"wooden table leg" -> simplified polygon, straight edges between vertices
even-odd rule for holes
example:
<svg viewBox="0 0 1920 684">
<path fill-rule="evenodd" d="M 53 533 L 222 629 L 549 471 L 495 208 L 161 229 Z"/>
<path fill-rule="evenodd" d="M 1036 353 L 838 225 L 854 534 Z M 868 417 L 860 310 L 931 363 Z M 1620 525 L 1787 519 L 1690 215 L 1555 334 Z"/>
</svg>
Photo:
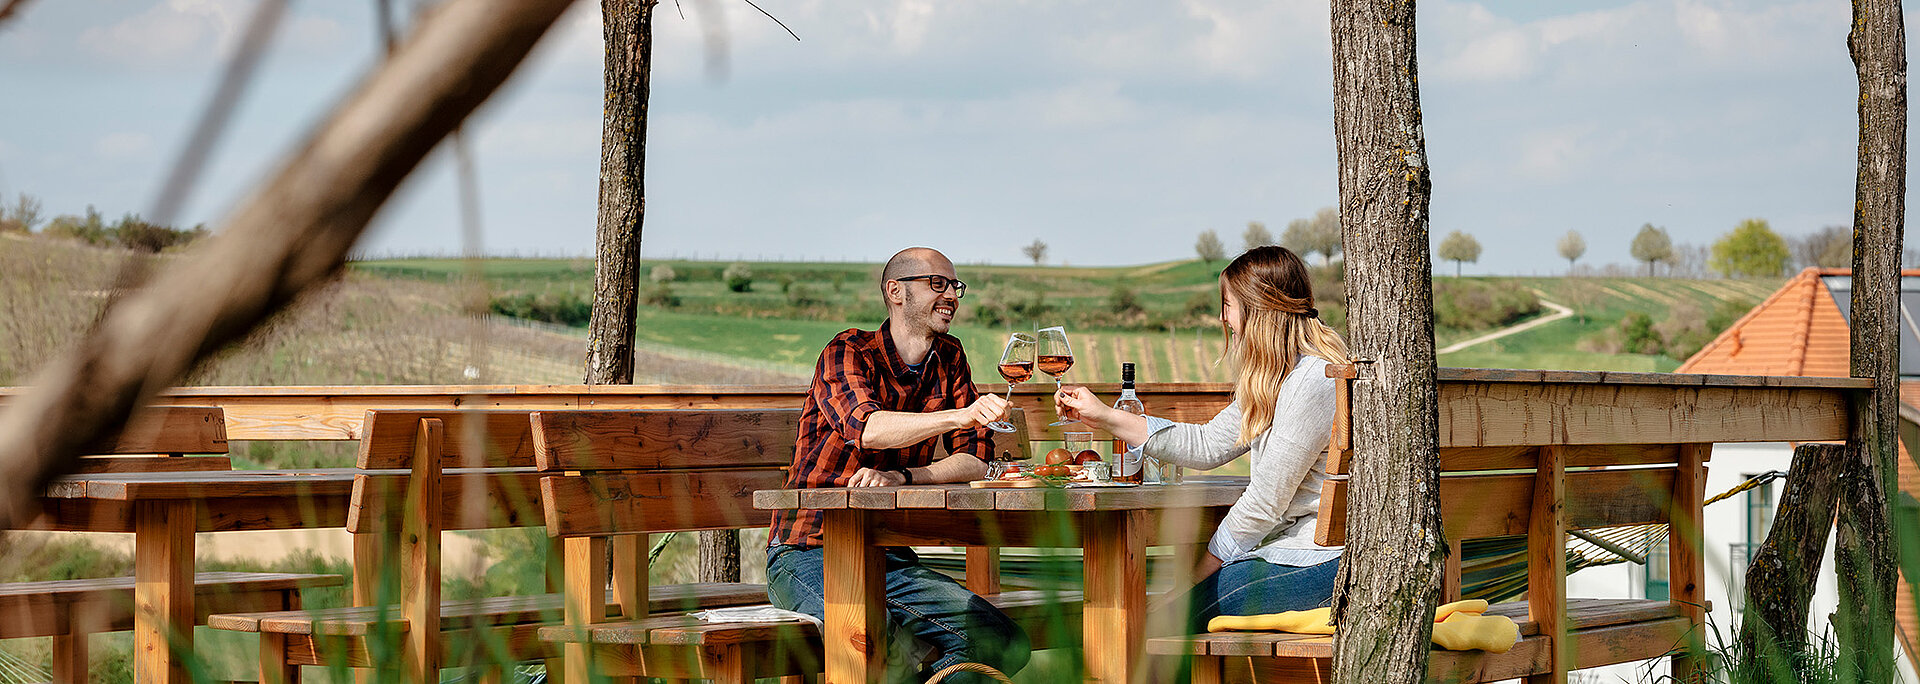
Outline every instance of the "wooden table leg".
<svg viewBox="0 0 1920 684">
<path fill-rule="evenodd" d="M 188 500 L 136 501 L 135 510 L 135 667 L 136 681 L 143 683 L 186 684 L 189 680 L 184 660 L 193 654 L 194 599 L 193 562 L 196 525 L 194 502 Z"/>
<path fill-rule="evenodd" d="M 1145 579 L 1147 520 L 1144 511 L 1097 511 L 1085 513 L 1081 528 L 1084 551 L 1084 582 L 1083 647 L 1087 655 L 1088 674 L 1091 680 L 1108 684 L 1133 684 L 1144 676 L 1144 628 L 1146 620 Z"/>
<path fill-rule="evenodd" d="M 825 608 L 823 642 L 827 684 L 879 684 L 884 679 L 886 646 L 884 552 L 872 544 L 871 516 L 868 511 L 857 509 L 830 509 L 824 511 L 824 590 Z"/>
</svg>

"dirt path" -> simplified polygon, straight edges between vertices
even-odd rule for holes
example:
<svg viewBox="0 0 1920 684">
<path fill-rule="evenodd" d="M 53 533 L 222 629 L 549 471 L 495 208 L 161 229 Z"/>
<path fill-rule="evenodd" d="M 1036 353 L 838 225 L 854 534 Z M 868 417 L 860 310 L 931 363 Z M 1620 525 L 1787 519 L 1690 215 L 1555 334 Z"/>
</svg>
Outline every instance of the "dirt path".
<svg viewBox="0 0 1920 684">
<path fill-rule="evenodd" d="M 1456 343 L 1437 351 L 1436 355 L 1459 351 L 1472 346 L 1518 333 L 1556 321 L 1570 317 L 1574 314 L 1573 309 L 1541 298 L 1540 304 L 1556 311 L 1552 315 L 1528 321 L 1484 335 Z"/>
</svg>

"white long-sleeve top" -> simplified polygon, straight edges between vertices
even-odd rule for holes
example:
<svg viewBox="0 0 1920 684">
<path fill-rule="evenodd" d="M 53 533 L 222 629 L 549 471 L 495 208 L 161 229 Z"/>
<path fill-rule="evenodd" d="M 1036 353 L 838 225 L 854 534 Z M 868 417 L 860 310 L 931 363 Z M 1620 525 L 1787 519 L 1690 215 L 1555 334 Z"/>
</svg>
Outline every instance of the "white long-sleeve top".
<svg viewBox="0 0 1920 684">
<path fill-rule="evenodd" d="M 1271 426 L 1246 445 L 1237 445 L 1242 413 L 1239 397 L 1206 424 L 1185 424 L 1148 416 L 1150 436 L 1142 448 L 1145 454 L 1164 461 L 1200 470 L 1210 470 L 1251 452 L 1251 483 L 1211 537 L 1207 549 L 1224 563 L 1254 556 L 1279 565 L 1312 566 L 1339 557 L 1341 548 L 1318 546 L 1313 540 L 1322 486 L 1327 477 L 1325 451 L 1329 443 L 1334 411 L 1335 380 L 1325 377 L 1326 360 L 1304 355 L 1282 381 Z"/>
</svg>

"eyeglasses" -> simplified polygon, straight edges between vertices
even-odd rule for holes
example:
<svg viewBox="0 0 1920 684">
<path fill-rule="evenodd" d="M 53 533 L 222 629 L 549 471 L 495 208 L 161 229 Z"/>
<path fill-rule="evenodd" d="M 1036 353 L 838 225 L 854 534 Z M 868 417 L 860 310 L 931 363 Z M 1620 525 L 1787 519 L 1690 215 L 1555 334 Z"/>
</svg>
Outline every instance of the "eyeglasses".
<svg viewBox="0 0 1920 684">
<path fill-rule="evenodd" d="M 919 275 L 893 279 L 899 281 L 925 280 L 935 293 L 945 293 L 950 285 L 953 289 L 955 299 L 963 298 L 967 287 L 965 283 L 959 280 L 935 274 Z"/>
</svg>

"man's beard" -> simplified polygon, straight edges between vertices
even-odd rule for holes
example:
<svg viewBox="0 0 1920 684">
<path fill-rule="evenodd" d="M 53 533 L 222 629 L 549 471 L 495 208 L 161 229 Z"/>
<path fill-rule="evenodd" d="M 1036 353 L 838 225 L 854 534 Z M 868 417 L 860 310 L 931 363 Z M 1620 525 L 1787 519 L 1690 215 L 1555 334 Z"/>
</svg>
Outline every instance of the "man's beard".
<svg viewBox="0 0 1920 684">
<path fill-rule="evenodd" d="M 951 326 L 951 322 L 940 318 L 931 310 L 944 298 L 935 294 L 930 302 L 920 298 L 914 290 L 909 289 L 906 294 L 906 302 L 903 309 L 906 314 L 906 320 L 913 329 L 929 331 L 935 333 L 947 333 Z"/>
</svg>

